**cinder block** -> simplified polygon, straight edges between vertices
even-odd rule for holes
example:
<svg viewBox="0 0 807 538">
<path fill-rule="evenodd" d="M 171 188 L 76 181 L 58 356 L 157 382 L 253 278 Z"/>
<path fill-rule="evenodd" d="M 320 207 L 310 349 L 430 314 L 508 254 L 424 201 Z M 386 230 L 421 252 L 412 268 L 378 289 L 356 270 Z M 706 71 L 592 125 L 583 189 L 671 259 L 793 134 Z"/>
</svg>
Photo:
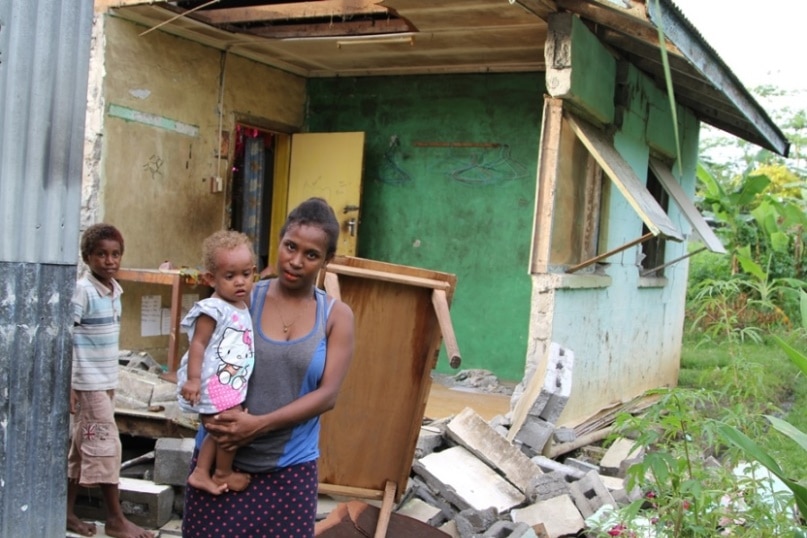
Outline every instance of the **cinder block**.
<svg viewBox="0 0 807 538">
<path fill-rule="evenodd" d="M 581 471 L 585 474 L 591 471 L 594 471 L 599 473 L 600 469 L 598 465 L 582 460 L 575 458 L 569 457 L 564 460 L 564 464 L 576 468 Z"/>
<path fill-rule="evenodd" d="M 527 446 L 537 454 L 541 454 L 546 444 L 552 435 L 555 429 L 554 425 L 536 417 L 528 416 L 524 423 L 515 436 L 515 440 L 522 443 Z"/>
<path fill-rule="evenodd" d="M 566 427 L 559 427 L 554 430 L 553 434 L 553 438 L 555 442 L 560 443 L 569 443 L 574 441 L 577 437 L 574 429 Z"/>
<path fill-rule="evenodd" d="M 445 520 L 440 508 L 431 505 L 416 497 L 405 502 L 396 512 L 401 515 L 407 516 L 432 526 Z"/>
<path fill-rule="evenodd" d="M 569 466 L 547 457 L 540 455 L 530 459 L 540 467 L 540 468 L 546 472 L 558 471 L 566 478 L 567 482 L 579 479 L 585 476 L 585 472 L 577 468 Z"/>
<path fill-rule="evenodd" d="M 552 472 L 536 475 L 531 482 L 530 487 L 526 493 L 531 502 L 546 500 L 569 493 L 569 484 L 564 477 L 563 473 L 556 471 Z"/>
<path fill-rule="evenodd" d="M 550 353 L 542 395 L 546 391 L 548 398 L 539 415 L 543 419 L 550 423 L 556 423 L 571 395 L 574 353 L 558 345 L 556 353 Z"/>
<path fill-rule="evenodd" d="M 597 472 L 591 471 L 586 476 L 570 485 L 570 495 L 578 509 L 584 518 L 588 518 L 603 506 L 608 505 L 616 508 L 617 504 L 610 492 L 600 478 Z"/>
<path fill-rule="evenodd" d="M 145 528 L 156 529 L 166 524 L 171 516 L 174 499 L 174 489 L 168 485 L 158 485 L 148 481 L 121 477 L 119 485 L 120 503 L 124 513 L 129 520 Z M 107 513 L 105 502 L 100 487 L 81 488 L 76 502 L 75 511 L 77 515 L 83 519 L 105 520 Z"/>
<path fill-rule="evenodd" d="M 569 496 L 564 495 L 533 504 L 522 509 L 515 509 L 510 512 L 511 518 L 514 522 L 523 522 L 534 528 L 542 523 L 549 538 L 557 538 L 563 536 L 575 536 L 585 528 L 585 522 Z"/>
<path fill-rule="evenodd" d="M 507 521 L 496 521 L 482 536 L 485 538 L 538 538 L 536 532 L 527 524 L 522 522 L 518 523 Z"/>
<path fill-rule="evenodd" d="M 422 458 L 433 452 L 444 443 L 442 432 L 432 430 L 425 427 L 421 427 L 418 438 L 414 454 L 414 458 Z"/>
<path fill-rule="evenodd" d="M 461 536 L 476 536 L 486 531 L 498 518 L 498 513 L 495 508 L 491 507 L 484 510 L 466 509 L 457 514 L 454 520 Z"/>
<path fill-rule="evenodd" d="M 155 449 L 154 482 L 158 484 L 166 484 L 180 486 L 185 486 L 187 479 L 190 465 L 196 441 L 192 438 L 161 438 L 156 440 Z"/>
</svg>

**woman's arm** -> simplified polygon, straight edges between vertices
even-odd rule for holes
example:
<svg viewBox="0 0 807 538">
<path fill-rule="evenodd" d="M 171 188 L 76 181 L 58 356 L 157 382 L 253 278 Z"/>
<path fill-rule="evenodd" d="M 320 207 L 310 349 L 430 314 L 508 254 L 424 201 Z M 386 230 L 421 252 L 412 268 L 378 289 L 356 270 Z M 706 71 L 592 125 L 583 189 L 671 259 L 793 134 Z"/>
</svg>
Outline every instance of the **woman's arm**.
<svg viewBox="0 0 807 538">
<path fill-rule="evenodd" d="M 268 414 L 260 415 L 250 415 L 247 410 L 232 409 L 218 414 L 206 427 L 224 449 L 233 450 L 268 432 L 293 426 L 332 409 L 336 403 L 337 396 L 348 370 L 354 349 L 354 318 L 351 309 L 344 303 L 337 301 L 334 305 L 328 320 L 326 332 L 327 337 L 326 358 L 324 373 L 317 389 Z"/>
</svg>

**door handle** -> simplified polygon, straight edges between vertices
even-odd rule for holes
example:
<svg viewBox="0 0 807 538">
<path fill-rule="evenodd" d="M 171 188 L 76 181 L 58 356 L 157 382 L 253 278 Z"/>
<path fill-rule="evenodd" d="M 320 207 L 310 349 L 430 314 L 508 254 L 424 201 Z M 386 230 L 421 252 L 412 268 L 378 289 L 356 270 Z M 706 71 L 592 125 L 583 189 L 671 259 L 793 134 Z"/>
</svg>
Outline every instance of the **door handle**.
<svg viewBox="0 0 807 538">
<path fill-rule="evenodd" d="M 348 220 L 347 225 L 349 234 L 351 237 L 355 237 L 356 225 L 356 219 L 352 218 Z"/>
</svg>

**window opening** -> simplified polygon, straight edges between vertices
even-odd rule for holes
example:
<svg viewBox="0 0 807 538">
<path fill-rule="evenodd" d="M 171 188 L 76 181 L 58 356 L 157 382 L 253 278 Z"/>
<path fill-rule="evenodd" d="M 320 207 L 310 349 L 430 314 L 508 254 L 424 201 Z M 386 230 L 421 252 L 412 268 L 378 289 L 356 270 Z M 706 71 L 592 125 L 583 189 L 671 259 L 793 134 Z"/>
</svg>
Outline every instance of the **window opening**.
<svg viewBox="0 0 807 538">
<path fill-rule="evenodd" d="M 666 239 L 662 236 L 658 234 L 641 243 L 641 260 L 640 265 L 643 271 L 641 275 L 646 276 L 652 275 L 660 278 L 664 276 L 664 267 Z M 669 196 L 662 186 L 659 180 L 649 166 L 647 177 L 647 190 L 658 203 L 665 213 L 669 210 Z M 651 233 L 647 225 L 643 224 L 642 234 L 645 235 Z"/>
</svg>

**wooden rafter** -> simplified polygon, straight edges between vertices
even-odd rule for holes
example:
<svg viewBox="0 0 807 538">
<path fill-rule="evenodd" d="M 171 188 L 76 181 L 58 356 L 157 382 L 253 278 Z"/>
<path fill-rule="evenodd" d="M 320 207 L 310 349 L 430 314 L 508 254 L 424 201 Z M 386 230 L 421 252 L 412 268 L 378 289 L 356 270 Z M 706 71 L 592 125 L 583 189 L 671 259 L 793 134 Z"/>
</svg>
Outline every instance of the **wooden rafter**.
<svg viewBox="0 0 807 538">
<path fill-rule="evenodd" d="M 116 8 L 144 4 L 161 4 L 168 3 L 168 0 L 94 0 L 94 8 L 95 12 L 104 12 L 112 8 Z"/>
<path fill-rule="evenodd" d="M 196 18 L 212 24 L 230 24 L 263 21 L 292 20 L 337 16 L 341 17 L 345 16 L 379 14 L 387 14 L 389 10 L 377 4 L 382 0 L 316 0 L 316 1 L 281 4 L 236 8 L 230 8 L 207 10 L 202 13 L 197 13 Z"/>
<path fill-rule="evenodd" d="M 370 35 L 382 33 L 397 33 L 414 31 L 414 28 L 402 19 L 379 20 L 342 21 L 337 24 L 288 24 L 260 27 L 244 30 L 247 33 L 259 36 L 280 39 L 285 39 L 299 37 L 323 37 L 363 35 Z"/>
</svg>

